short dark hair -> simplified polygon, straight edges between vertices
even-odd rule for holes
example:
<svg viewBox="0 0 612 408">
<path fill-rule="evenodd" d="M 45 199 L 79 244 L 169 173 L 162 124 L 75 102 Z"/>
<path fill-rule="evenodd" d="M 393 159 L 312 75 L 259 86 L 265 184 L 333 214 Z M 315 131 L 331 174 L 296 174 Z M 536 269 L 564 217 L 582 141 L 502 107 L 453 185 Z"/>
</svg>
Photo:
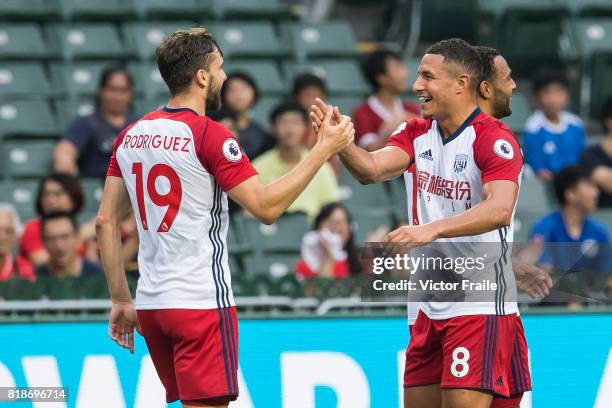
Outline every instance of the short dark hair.
<svg viewBox="0 0 612 408">
<path fill-rule="evenodd" d="M 45 227 L 47 223 L 52 221 L 64 219 L 68 220 L 72 226 L 75 233 L 78 231 L 78 224 L 76 218 L 73 213 L 67 212 L 55 212 L 48 214 L 41 216 L 41 232 L 44 239 L 45 233 Z"/>
<path fill-rule="evenodd" d="M 555 69 L 543 69 L 538 72 L 535 77 L 533 84 L 533 92 L 536 94 L 540 92 L 544 88 L 551 84 L 555 83 L 560 85 L 569 91 L 569 82 L 567 77 L 563 71 Z"/>
<path fill-rule="evenodd" d="M 603 107 L 602 112 L 602 124 L 605 131 L 608 132 L 612 131 L 612 129 L 609 129 L 606 124 L 606 120 L 612 119 L 612 97 L 608 98 Z"/>
<path fill-rule="evenodd" d="M 308 121 L 308 114 L 304 108 L 298 102 L 290 100 L 291 101 L 286 101 L 282 102 L 273 109 L 270 115 L 270 121 L 273 125 L 280 115 L 288 112 L 292 112 L 299 113 L 306 124 Z"/>
<path fill-rule="evenodd" d="M 567 191 L 574 188 L 582 181 L 590 181 L 590 175 L 588 170 L 580 166 L 566 166 L 554 175 L 553 182 L 554 189 L 556 198 L 561 205 L 566 205 L 566 200 L 565 195 Z"/>
<path fill-rule="evenodd" d="M 322 90 L 325 95 L 327 92 L 327 87 L 325 81 L 320 77 L 312 73 L 304 73 L 295 77 L 293 81 L 292 90 L 292 94 L 294 98 L 305 89 L 309 87 L 316 87 Z"/>
<path fill-rule="evenodd" d="M 482 63 L 482 74 L 480 82 L 485 81 L 491 81 L 495 73 L 494 59 L 502 54 L 496 49 L 491 47 L 485 46 L 474 46 L 474 48 L 478 53 L 481 59 Z"/>
<path fill-rule="evenodd" d="M 470 75 L 472 82 L 472 89 L 477 89 L 482 75 L 483 64 L 480 55 L 470 44 L 463 40 L 458 38 L 443 40 L 433 44 L 424 52 L 428 54 L 440 55 L 444 57 L 444 62 L 459 65 Z"/>
<path fill-rule="evenodd" d="M 386 64 L 389 59 L 394 59 L 400 61 L 402 60 L 400 54 L 394 51 L 387 49 L 382 49 L 370 53 L 364 60 L 362 66 L 363 72 L 366 79 L 376 92 L 380 87 L 380 86 L 377 80 L 377 76 L 386 74 L 387 70 Z"/>
<path fill-rule="evenodd" d="M 157 48 L 155 54 L 157 63 L 161 76 L 168 87 L 171 95 L 179 94 L 188 89 L 196 72 L 200 69 L 207 69 L 211 62 L 211 58 L 216 50 L 221 51 L 216 41 L 210 32 L 202 27 L 194 27 L 194 28 L 183 30 L 179 30 L 167 37 Z"/>
<path fill-rule="evenodd" d="M 227 107 L 222 107 L 215 110 L 210 111 L 206 111 L 206 116 L 213 120 L 218 122 L 225 119 L 229 119 L 233 121 L 237 121 L 237 115 L 235 111 Z"/>
<path fill-rule="evenodd" d="M 228 74 L 224 83 L 221 90 L 221 95 L 222 105 L 227 106 L 226 99 L 227 94 L 227 90 L 231 81 L 236 79 L 241 80 L 245 82 L 252 88 L 254 95 L 252 106 L 256 104 L 259 98 L 259 90 L 256 82 L 253 77 L 246 73 L 241 71 L 235 71 Z"/>
<path fill-rule="evenodd" d="M 40 218 L 45 215 L 42 206 L 42 195 L 46 182 L 53 181 L 61 185 L 62 189 L 69 195 L 73 205 L 71 212 L 76 214 L 81 211 L 85 203 L 84 193 L 78 178 L 72 175 L 65 173 L 54 173 L 41 179 L 38 189 L 36 200 L 36 212 Z"/>
</svg>

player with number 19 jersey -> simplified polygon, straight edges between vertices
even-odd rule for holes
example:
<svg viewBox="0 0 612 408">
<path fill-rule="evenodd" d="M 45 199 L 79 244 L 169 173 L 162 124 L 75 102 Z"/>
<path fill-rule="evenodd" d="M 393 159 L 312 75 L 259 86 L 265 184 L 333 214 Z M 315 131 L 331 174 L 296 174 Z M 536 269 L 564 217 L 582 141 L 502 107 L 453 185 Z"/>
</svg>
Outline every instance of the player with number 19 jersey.
<svg viewBox="0 0 612 408">
<path fill-rule="evenodd" d="M 237 326 L 231 285 L 226 238 L 229 222 L 226 192 L 257 173 L 234 136 L 222 125 L 187 108 L 175 109 L 165 107 L 148 114 L 122 132 L 117 138 L 107 175 L 123 177 L 137 221 L 140 240 L 138 262 L 140 275 L 136 293 L 135 306 L 151 356 L 166 389 L 168 401 L 223 398 L 234 400 L 238 396 L 237 375 Z M 181 325 L 170 325 L 169 321 L 179 321 Z M 180 361 L 190 361 L 187 367 Z M 176 383 L 181 384 L 181 393 L 177 388 Z"/>
</svg>

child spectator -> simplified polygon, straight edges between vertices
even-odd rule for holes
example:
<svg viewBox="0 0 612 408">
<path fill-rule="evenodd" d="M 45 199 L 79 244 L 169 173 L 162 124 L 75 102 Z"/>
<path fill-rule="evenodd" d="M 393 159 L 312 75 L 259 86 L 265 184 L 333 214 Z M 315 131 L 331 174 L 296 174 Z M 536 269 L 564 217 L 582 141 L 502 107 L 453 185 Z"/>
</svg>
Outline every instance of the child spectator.
<svg viewBox="0 0 612 408">
<path fill-rule="evenodd" d="M 285 102 L 276 107 L 271 114 L 271 122 L 278 145 L 253 161 L 253 165 L 259 173 L 263 183 L 268 183 L 286 174 L 299 164 L 306 156 L 308 152 L 301 142 L 305 133 L 309 129 L 308 117 L 306 112 L 301 105 L 296 102 Z M 326 162 L 303 192 L 287 210 L 289 212 L 301 211 L 313 218 L 318 214 L 323 205 L 337 201 L 339 197 L 338 187 L 336 177 L 330 165 Z"/>
<path fill-rule="evenodd" d="M 367 57 L 363 65 L 364 74 L 374 91 L 367 101 L 356 108 L 353 115 L 356 132 L 356 143 L 367 150 L 371 151 L 379 149 L 386 144 L 388 136 L 403 122 L 420 115 L 420 108 L 415 104 L 402 102 L 400 96 L 408 91 L 408 71 L 399 54 L 389 50 L 380 50 L 374 52 Z"/>
<path fill-rule="evenodd" d="M 597 209 L 598 189 L 591 180 L 587 171 L 577 166 L 572 166 L 561 169 L 554 177 L 553 182 L 555 193 L 562 208 L 544 217 L 534 225 L 530 234 L 530 241 L 544 249 L 539 262 L 544 269 L 552 269 L 564 271 L 577 270 L 592 270 L 604 272 L 609 272 L 612 265 L 609 244 L 609 233 L 606 225 L 588 217 Z"/>
<path fill-rule="evenodd" d="M 78 117 L 72 122 L 63 138 L 56 147 L 53 154 L 53 167 L 54 171 L 90 178 L 104 178 L 106 173 L 115 140 L 120 131 L 137 119 L 129 111 L 132 102 L 133 80 L 127 71 L 122 68 L 111 67 L 104 70 L 100 77 L 95 104 L 96 108 L 92 114 Z"/>
<path fill-rule="evenodd" d="M 302 242 L 302 255 L 296 266 L 296 272 L 299 278 L 306 279 L 314 277 L 327 278 L 342 278 L 352 275 L 358 275 L 361 271 L 361 265 L 357 248 L 355 247 L 351 216 L 348 211 L 341 203 L 331 203 L 322 207 L 315 219 L 313 229 L 304 236 Z"/>
<path fill-rule="evenodd" d="M 252 109 L 257 102 L 259 95 L 258 89 L 253 79 L 245 73 L 236 72 L 228 75 L 221 92 L 222 106 L 231 109 L 236 113 L 236 118 L 237 136 L 244 151 L 251 160 L 257 157 L 274 146 L 274 139 L 264 129 L 259 123 L 252 119 L 251 114 Z"/>
<path fill-rule="evenodd" d="M 27 279 L 32 281 L 36 279 L 33 266 L 23 257 L 14 255 L 14 250 L 16 246 L 21 229 L 21 225 L 18 214 L 13 206 L 9 204 L 0 203 L 0 281 L 5 281 L 15 277 Z"/>
<path fill-rule="evenodd" d="M 563 74 L 555 71 L 544 71 L 535 79 L 533 87 L 536 101 L 539 108 L 526 120 L 524 138 L 524 152 L 526 162 L 541 181 L 551 181 L 554 174 L 563 167 L 576 164 L 585 145 L 585 133 L 582 121 L 575 115 L 565 110 L 569 100 L 569 83 Z"/>
<path fill-rule="evenodd" d="M 600 188 L 599 207 L 612 208 L 612 98 L 610 98 L 605 105 L 603 120 L 603 125 L 605 133 L 604 140 L 599 144 L 588 147 L 583 153 L 580 160 L 581 165 L 589 170 L 592 180 Z"/>
<path fill-rule="evenodd" d="M 46 215 L 42 218 L 41 225 L 42 236 L 45 248 L 49 255 L 49 259 L 48 264 L 37 267 L 37 276 L 51 276 L 59 278 L 75 277 L 99 274 L 102 276 L 103 272 L 100 266 L 90 261 L 83 258 L 78 252 L 78 226 L 73 214 L 66 212 L 57 212 Z"/>
</svg>

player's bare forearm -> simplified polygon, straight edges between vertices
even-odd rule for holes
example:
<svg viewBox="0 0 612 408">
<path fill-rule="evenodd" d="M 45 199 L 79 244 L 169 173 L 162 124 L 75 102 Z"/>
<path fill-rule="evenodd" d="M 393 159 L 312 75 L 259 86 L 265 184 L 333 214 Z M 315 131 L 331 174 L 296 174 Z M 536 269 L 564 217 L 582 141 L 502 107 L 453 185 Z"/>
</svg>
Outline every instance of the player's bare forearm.
<svg viewBox="0 0 612 408">
<path fill-rule="evenodd" d="M 393 146 L 388 146 L 373 152 L 369 152 L 353 144 L 338 154 L 343 164 L 358 181 L 363 184 L 370 184 L 387 180 L 400 176 L 411 164 L 411 159 L 409 155 L 400 148 Z"/>
<path fill-rule="evenodd" d="M 512 181 L 502 180 L 486 183 L 483 187 L 483 200 L 479 203 L 468 210 L 458 215 L 432 222 L 428 225 L 434 230 L 437 238 L 450 238 L 464 236 L 478 235 L 484 233 L 509 225 L 511 220 L 518 193 L 518 185 Z"/>
<path fill-rule="evenodd" d="M 122 179 L 117 177 L 107 177 L 102 202 L 96 220 L 96 233 L 100 249 L 101 259 L 111 298 L 114 303 L 132 303 L 126 276 L 122 254 L 122 248 L 119 224 L 130 210 L 130 203 L 128 194 Z"/>
</svg>

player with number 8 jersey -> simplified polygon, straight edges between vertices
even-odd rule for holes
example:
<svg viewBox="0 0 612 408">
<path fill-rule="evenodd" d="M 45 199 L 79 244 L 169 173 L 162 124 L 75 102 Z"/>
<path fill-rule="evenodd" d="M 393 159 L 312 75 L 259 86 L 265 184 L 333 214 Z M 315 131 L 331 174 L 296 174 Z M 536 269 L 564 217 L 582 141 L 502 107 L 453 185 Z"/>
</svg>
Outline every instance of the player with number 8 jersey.
<svg viewBox="0 0 612 408">
<path fill-rule="evenodd" d="M 334 154 L 346 147 L 354 138 L 354 129 L 348 117 L 332 125 L 332 108 L 327 113 L 327 119 L 317 136 L 317 143 L 307 157 L 290 173 L 267 185 L 263 185 L 236 138 L 222 125 L 206 117 L 205 110 L 218 108 L 221 87 L 225 78 L 222 53 L 213 37 L 202 27 L 173 33 L 157 49 L 156 56 L 161 75 L 170 89 L 171 98 L 166 106 L 148 114 L 121 132 L 116 141 L 108 170 L 104 193 L 96 224 L 102 258 L 112 300 L 109 330 L 110 338 L 133 352 L 133 328 L 137 328 L 145 338 L 153 363 L 165 389 L 167 402 L 181 400 L 183 407 L 225 407 L 238 396 L 237 370 L 238 366 L 238 331 L 226 242 L 229 225 L 227 194 L 260 220 L 268 224 L 274 222 L 301 193 L 323 164 Z M 135 211 L 140 242 L 138 260 L 140 274 L 134 306 L 129 292 L 121 259 L 118 222 L 131 208 Z"/>
</svg>

